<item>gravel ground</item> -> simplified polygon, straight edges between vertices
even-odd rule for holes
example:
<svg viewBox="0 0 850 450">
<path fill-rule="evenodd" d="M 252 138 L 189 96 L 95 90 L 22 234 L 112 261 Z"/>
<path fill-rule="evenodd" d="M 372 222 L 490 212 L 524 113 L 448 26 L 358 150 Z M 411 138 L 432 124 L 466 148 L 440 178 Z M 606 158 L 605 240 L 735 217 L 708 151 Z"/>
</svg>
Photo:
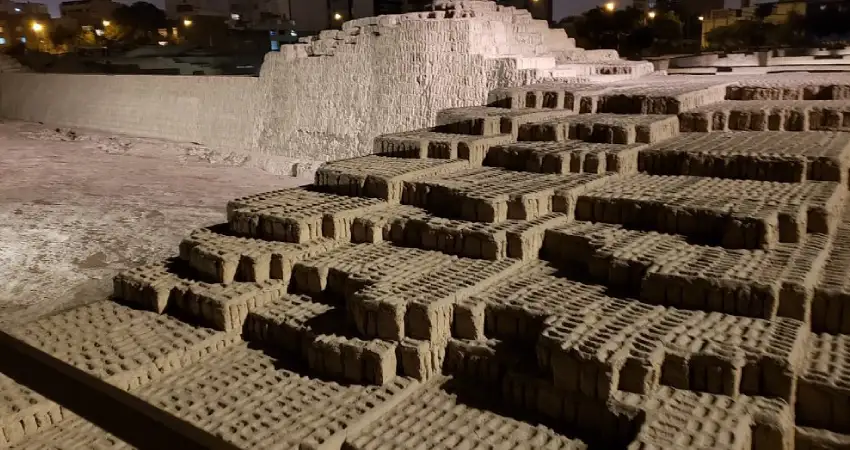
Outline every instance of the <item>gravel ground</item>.
<svg viewBox="0 0 850 450">
<path fill-rule="evenodd" d="M 236 197 L 306 183 L 310 180 L 281 177 L 253 168 L 246 158 L 215 152 L 198 145 L 109 135 L 81 130 L 53 129 L 42 125 L 18 122 L 0 122 L 0 325 L 9 326 L 70 306 L 101 299 L 111 291 L 111 277 L 120 270 L 173 255 L 180 240 L 190 229 L 225 221 L 225 202 Z"/>
</svg>

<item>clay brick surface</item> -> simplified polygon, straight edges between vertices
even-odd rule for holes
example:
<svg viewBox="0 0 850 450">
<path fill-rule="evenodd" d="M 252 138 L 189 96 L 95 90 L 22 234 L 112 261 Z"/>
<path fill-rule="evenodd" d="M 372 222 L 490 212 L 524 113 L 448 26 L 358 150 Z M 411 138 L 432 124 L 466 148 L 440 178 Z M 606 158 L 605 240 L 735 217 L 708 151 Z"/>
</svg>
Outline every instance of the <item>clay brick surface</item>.
<svg viewBox="0 0 850 450">
<path fill-rule="evenodd" d="M 809 323 L 812 316 L 814 289 L 827 263 L 832 242 L 827 235 L 809 234 L 800 243 L 781 243 L 769 251 L 734 250 L 692 244 L 680 236 L 631 230 L 615 225 L 576 222 L 570 225 L 551 229 L 546 232 L 542 254 L 545 259 L 578 266 L 592 279 L 605 285 L 627 289 L 646 302 L 696 310 L 715 311 L 745 316 L 770 319 L 778 315 Z"/>
<path fill-rule="evenodd" d="M 441 216 L 488 223 L 498 223 L 509 219 L 530 220 L 554 212 L 572 213 L 576 195 L 604 183 L 610 176 L 594 174 L 539 174 L 511 171 L 499 168 L 484 167 L 470 169 L 447 176 L 412 183 L 403 203 L 423 207 Z"/>
<path fill-rule="evenodd" d="M 180 370 L 189 364 L 239 341 L 238 334 L 221 332 L 188 324 L 170 316 L 137 310 L 109 301 L 101 301 L 52 316 L 9 331 L 11 335 L 37 350 L 97 379 L 123 389 L 135 389 L 172 372 Z"/>
<path fill-rule="evenodd" d="M 409 399 L 389 411 L 386 419 L 377 422 L 349 437 L 342 448 L 348 450 L 363 450 L 377 448 L 453 448 L 478 449 L 490 448 L 496 444 L 505 448 L 537 448 L 575 450 L 588 448 L 581 440 L 568 438 L 542 426 L 536 426 L 474 406 L 465 397 L 475 396 L 482 397 L 483 392 L 471 392 L 472 386 L 457 386 L 451 380 L 431 383 Z M 456 393 L 463 388 L 463 394 Z"/>
<path fill-rule="evenodd" d="M 14 450 L 131 450 L 135 448 L 94 424 L 68 411 L 63 411 L 65 419 L 56 426 L 28 437 L 23 441 L 8 448 Z"/>
<path fill-rule="evenodd" d="M 824 264 L 822 274 L 816 285 L 811 311 L 811 322 L 813 331 L 835 333 L 850 334 L 850 306 L 847 306 L 850 298 L 850 244 L 845 237 L 850 231 L 850 209 L 845 205 L 844 213 L 841 222 L 838 227 L 828 255 Z"/>
<path fill-rule="evenodd" d="M 489 148 L 495 145 L 500 145 L 512 142 L 513 138 L 509 135 L 481 136 L 444 133 L 428 129 L 383 135 L 376 138 L 374 152 L 379 155 L 406 158 L 460 159 L 467 160 L 473 165 L 480 165 L 486 155 Z"/>
<path fill-rule="evenodd" d="M 850 407 L 850 349 L 850 336 L 844 335 L 814 334 L 811 338 L 807 355 L 805 370 L 801 375 L 798 387 L 796 410 L 797 425 L 823 429 L 844 434 L 850 433 L 850 416 L 847 412 Z"/>
<path fill-rule="evenodd" d="M 453 258 L 450 263 L 429 270 L 425 268 L 418 276 L 370 285 L 352 295 L 347 302 L 347 308 L 352 317 L 360 335 L 400 342 L 405 337 L 443 344 L 450 337 L 454 307 L 457 303 L 511 274 L 522 266 L 522 261 L 510 259 L 499 261 L 491 261 L 462 258 Z"/>
<path fill-rule="evenodd" d="M 68 419 L 69 412 L 56 403 L 0 373 L 0 447 L 4 448 L 26 440 L 33 435 L 37 435 L 59 423 Z"/>
<path fill-rule="evenodd" d="M 845 100 L 850 99 L 850 85 L 844 76 L 837 74 L 801 74 L 784 74 L 779 77 L 759 77 L 735 83 L 728 86 L 726 98 L 730 100 Z"/>
<path fill-rule="evenodd" d="M 306 362 L 312 373 L 347 382 L 383 385 L 392 381 L 396 374 L 396 344 L 378 340 L 364 341 L 353 336 L 346 320 L 344 308 L 329 301 L 322 301 L 303 295 L 287 295 L 249 313 L 245 327 L 246 336 L 251 340 L 282 349 Z"/>
<path fill-rule="evenodd" d="M 708 134 L 696 133 L 684 133 L 680 136 L 641 151 L 640 160 L 640 170 L 659 175 L 685 175 L 787 182 L 800 182 L 806 180 L 846 182 L 850 157 L 850 133 L 812 132 L 729 132 Z"/>
<path fill-rule="evenodd" d="M 850 101 L 840 100 L 818 101 L 786 100 L 773 100 L 769 101 L 727 101 L 705 106 L 680 114 L 681 132 L 704 132 L 736 130 L 741 131 L 850 131 Z"/>
<path fill-rule="evenodd" d="M 549 121 L 519 125 L 518 141 L 563 141 L 568 139 L 599 143 L 622 144 L 646 143 L 650 144 L 663 141 L 679 134 L 679 119 L 673 116 L 647 115 L 595 114 L 583 114 L 577 116 Z"/>
<path fill-rule="evenodd" d="M 829 450 L 833 449 L 844 450 L 850 447 L 850 435 L 836 433 L 825 430 L 815 428 L 796 426 L 795 450 Z"/>
<path fill-rule="evenodd" d="M 805 233 L 830 233 L 834 229 L 847 195 L 846 186 L 830 182 L 807 182 L 795 184 L 743 180 L 658 176 L 640 174 L 615 179 L 579 196 L 576 209 L 576 219 L 581 220 L 623 224 L 631 228 L 681 234 L 730 248 L 771 248 L 778 242 L 798 242 Z"/>
<path fill-rule="evenodd" d="M 271 279 L 282 280 L 283 284 L 288 284 L 293 264 L 299 261 L 328 251 L 339 245 L 340 241 L 329 239 L 321 239 L 301 244 L 270 241 L 228 235 L 218 227 L 209 227 L 193 231 L 179 244 L 180 256 L 199 277 L 213 283 L 223 283 L 228 284 L 234 281 L 251 281 L 262 282 Z"/>
<path fill-rule="evenodd" d="M 540 109 L 534 108 L 512 109 L 489 107 L 467 107 L 442 110 L 437 115 L 437 129 L 449 133 L 486 136 L 503 135 L 509 135 L 516 139 L 521 125 L 533 122 L 539 122 L 574 115 L 575 111 L 560 109 Z"/>
<path fill-rule="evenodd" d="M 159 313 L 164 311 L 177 292 L 187 290 L 191 282 L 179 274 L 177 261 L 175 259 L 138 267 L 120 273 L 113 278 L 113 297 L 142 308 Z"/>
<path fill-rule="evenodd" d="M 646 146 L 642 144 L 623 145 L 599 143 L 590 143 L 569 140 L 557 142 L 520 142 L 508 145 L 502 145 L 491 148 L 483 165 L 522 171 L 563 174 L 572 173 L 595 173 L 614 172 L 624 174 L 636 173 L 639 154 Z"/>
<path fill-rule="evenodd" d="M 301 188 L 286 191 L 257 199 L 241 200 L 228 203 L 228 221 L 232 232 L 238 235 L 275 241 L 289 242 L 302 244 L 324 238 L 344 238 L 349 229 L 350 214 L 382 207 L 386 203 L 374 198 L 362 198 L 317 192 Z M 417 161 L 413 160 L 396 159 L 396 161 Z"/>
<path fill-rule="evenodd" d="M 599 101 L 598 112 L 603 113 L 630 114 L 679 114 L 707 104 L 723 101 L 726 95 L 726 87 L 729 83 L 709 82 L 696 83 L 661 85 L 651 85 L 614 89 L 600 96 Z"/>
<path fill-rule="evenodd" d="M 401 200 L 403 184 L 414 180 L 442 175 L 462 170 L 469 166 L 465 161 L 447 161 L 443 159 L 419 159 L 399 158 L 374 155 L 365 157 L 326 163 L 316 172 L 316 185 L 338 194 L 379 198 L 395 204 Z"/>
<path fill-rule="evenodd" d="M 344 385 L 303 376 L 282 367 L 275 358 L 243 345 L 237 345 L 212 357 L 207 358 L 134 393 L 138 397 L 163 411 L 163 420 L 179 419 L 216 437 L 224 443 L 244 448 L 320 448 L 324 445 L 339 446 L 346 437 L 379 417 L 417 390 L 418 383 L 410 379 L 398 377 L 383 387 Z M 242 423 L 241 427 L 233 427 L 233 423 Z"/>
</svg>

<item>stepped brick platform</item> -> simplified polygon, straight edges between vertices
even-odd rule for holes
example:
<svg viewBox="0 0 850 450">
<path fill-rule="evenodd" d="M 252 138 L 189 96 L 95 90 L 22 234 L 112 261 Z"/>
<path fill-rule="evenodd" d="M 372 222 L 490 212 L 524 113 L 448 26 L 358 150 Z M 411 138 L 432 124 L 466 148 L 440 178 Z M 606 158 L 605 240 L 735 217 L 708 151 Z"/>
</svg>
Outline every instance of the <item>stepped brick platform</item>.
<svg viewBox="0 0 850 450">
<path fill-rule="evenodd" d="M 486 106 L 443 110 L 435 127 L 378 137 L 374 155 L 330 162 L 318 169 L 313 185 L 240 198 L 227 204 L 228 222 L 189 232 L 172 259 L 116 275 L 113 297 L 2 332 L 0 346 L 21 355 L 29 373 L 51 376 L 57 385 L 74 379 L 86 393 L 99 393 L 205 448 L 377 449 L 382 448 L 845 449 L 850 441 L 850 270 L 850 134 L 830 127 L 733 126 L 733 117 L 777 107 L 784 119 L 801 111 L 837 111 L 846 93 L 834 75 L 827 85 L 752 86 L 711 78 L 669 86 L 659 83 L 602 86 L 549 83 L 493 90 Z M 145 447 L 112 422 L 80 416 L 74 405 L 34 390 L 24 378 L 0 375 L 0 448 L 51 448 L 57 438 L 73 449 Z"/>
</svg>

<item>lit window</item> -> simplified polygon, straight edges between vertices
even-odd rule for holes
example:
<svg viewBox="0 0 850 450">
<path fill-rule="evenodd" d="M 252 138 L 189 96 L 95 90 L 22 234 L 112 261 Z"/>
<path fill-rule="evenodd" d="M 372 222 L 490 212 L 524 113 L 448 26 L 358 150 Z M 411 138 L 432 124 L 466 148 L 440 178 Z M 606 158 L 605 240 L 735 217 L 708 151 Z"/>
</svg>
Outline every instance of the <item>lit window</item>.
<svg viewBox="0 0 850 450">
<path fill-rule="evenodd" d="M 0 37 L 0 45 L 5 45 L 6 43 L 6 39 L 2 37 Z"/>
<path fill-rule="evenodd" d="M 280 46 L 278 41 L 271 41 L 271 50 L 274 51 L 278 51 L 280 50 Z"/>
<path fill-rule="evenodd" d="M 26 37 L 21 37 L 20 40 L 20 42 L 25 43 L 27 42 Z"/>
<path fill-rule="evenodd" d="M 234 13 L 232 14 L 231 15 L 231 19 L 234 20 L 240 20 L 240 15 L 235 13 Z"/>
</svg>

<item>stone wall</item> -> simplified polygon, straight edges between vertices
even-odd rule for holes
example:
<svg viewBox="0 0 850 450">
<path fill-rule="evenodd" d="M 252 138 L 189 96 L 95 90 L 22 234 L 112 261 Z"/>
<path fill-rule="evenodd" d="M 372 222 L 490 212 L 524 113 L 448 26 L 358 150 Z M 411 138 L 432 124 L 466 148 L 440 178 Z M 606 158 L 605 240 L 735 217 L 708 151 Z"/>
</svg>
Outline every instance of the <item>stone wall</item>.
<svg viewBox="0 0 850 450">
<path fill-rule="evenodd" d="M 528 12 L 486 1 L 440 2 L 434 11 L 359 19 L 345 23 L 341 30 L 328 30 L 267 55 L 259 78 L 16 74 L 0 74 L 0 116 L 55 125 L 86 127 L 141 136 L 196 142 L 221 150 L 247 152 L 274 163 L 274 171 L 285 173 L 312 171 L 320 162 L 370 153 L 375 135 L 430 126 L 441 109 L 482 104 L 492 88 L 551 80 L 579 81 L 610 74 L 616 79 L 645 74 L 650 63 L 632 63 L 616 59 L 616 52 L 584 52 L 560 29 L 551 31 L 545 21 L 534 20 Z"/>
</svg>

